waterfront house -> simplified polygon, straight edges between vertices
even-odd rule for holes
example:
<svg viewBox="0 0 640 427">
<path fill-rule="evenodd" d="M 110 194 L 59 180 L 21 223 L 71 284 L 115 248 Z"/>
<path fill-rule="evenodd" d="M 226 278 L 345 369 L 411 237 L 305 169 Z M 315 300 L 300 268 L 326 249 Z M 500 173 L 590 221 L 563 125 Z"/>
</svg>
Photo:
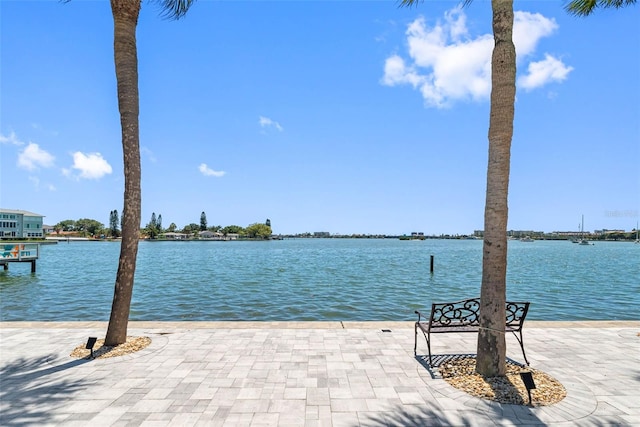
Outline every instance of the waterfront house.
<svg viewBox="0 0 640 427">
<path fill-rule="evenodd" d="M 15 210 L 0 208 L 0 239 L 17 238 L 44 238 L 43 225 L 43 221 L 44 215 L 22 210 Z"/>
<path fill-rule="evenodd" d="M 200 239 L 219 240 L 223 240 L 225 236 L 221 233 L 212 231 L 204 230 L 206 231 L 200 231 L 198 234 Z"/>
<path fill-rule="evenodd" d="M 172 232 L 168 232 L 163 235 L 166 239 L 171 240 L 185 240 L 189 238 L 190 236 L 189 234 Z"/>
</svg>

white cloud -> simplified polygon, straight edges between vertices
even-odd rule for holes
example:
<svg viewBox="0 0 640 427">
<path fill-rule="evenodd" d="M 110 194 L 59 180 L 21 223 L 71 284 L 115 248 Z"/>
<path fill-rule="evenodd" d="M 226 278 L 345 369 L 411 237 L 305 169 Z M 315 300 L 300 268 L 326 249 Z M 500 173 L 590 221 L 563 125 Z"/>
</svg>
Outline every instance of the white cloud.
<svg viewBox="0 0 640 427">
<path fill-rule="evenodd" d="M 567 66 L 561 61 L 546 53 L 544 60 L 537 62 L 533 62 L 528 65 L 527 74 L 518 78 L 518 85 L 527 90 L 531 90 L 542 86 L 551 81 L 562 82 L 574 68 Z"/>
<path fill-rule="evenodd" d="M 45 168 L 53 166 L 55 157 L 46 151 L 40 148 L 37 144 L 30 142 L 18 155 L 18 160 L 17 165 L 22 168 L 32 171 L 41 167 Z"/>
<path fill-rule="evenodd" d="M 48 183 L 41 186 L 40 184 L 40 180 L 41 179 L 36 176 L 30 176 L 26 178 L 32 183 L 36 190 L 40 190 L 41 187 L 43 187 L 47 190 L 52 191 L 56 191 L 56 187 L 52 184 Z"/>
<path fill-rule="evenodd" d="M 80 171 L 76 178 L 91 179 L 99 179 L 108 174 L 112 174 L 112 166 L 104 159 L 100 153 L 93 153 L 85 154 L 79 151 L 72 154 L 73 160 L 73 164 L 71 168 Z M 62 171 L 65 176 L 73 176 L 72 170 L 68 169 L 63 169 Z"/>
<path fill-rule="evenodd" d="M 538 13 L 532 13 L 520 11 L 514 11 L 514 18 L 513 40 L 516 47 L 516 51 L 517 57 L 521 59 L 526 56 L 531 55 L 535 50 L 539 41 L 543 38 L 551 35 L 558 29 L 558 25 L 554 19 L 549 19 Z"/>
<path fill-rule="evenodd" d="M 38 188 L 40 183 L 40 179 L 38 177 L 34 176 L 29 176 L 28 179 L 34 186 L 36 188 Z"/>
<path fill-rule="evenodd" d="M 383 79 L 384 84 L 392 86 L 392 85 L 405 83 L 410 84 L 415 88 L 421 85 L 425 80 L 425 78 L 417 74 L 413 66 L 410 70 L 406 67 L 405 62 L 399 55 L 394 55 L 385 60 L 385 73 Z"/>
<path fill-rule="evenodd" d="M 198 169 L 201 173 L 206 176 L 210 176 L 221 177 L 223 176 L 227 173 L 223 171 L 216 171 L 212 169 L 210 169 L 205 163 L 201 163 Z"/>
<path fill-rule="evenodd" d="M 20 141 L 17 137 L 15 133 L 16 132 L 11 132 L 9 136 L 8 137 L 4 135 L 0 134 L 0 143 L 20 146 L 24 145 L 24 142 Z"/>
<path fill-rule="evenodd" d="M 145 155 L 146 158 L 153 163 L 157 163 L 157 159 L 152 151 L 148 148 L 144 146 L 141 146 L 140 149 L 141 154 Z"/>
<path fill-rule="evenodd" d="M 406 32 L 409 59 L 404 59 L 398 54 L 392 55 L 386 59 L 381 83 L 389 86 L 410 85 L 421 93 L 426 105 L 441 108 L 451 106 L 455 101 L 482 100 L 489 98 L 491 87 L 491 58 L 494 42 L 492 34 L 485 34 L 474 37 L 469 36 L 465 15 L 462 9 L 456 8 L 445 13 L 444 19 L 429 28 L 422 16 L 409 25 Z M 514 15 L 514 41 L 519 62 L 534 54 L 539 41 L 544 37 L 551 35 L 558 27 L 555 21 L 538 14 L 516 11 Z M 523 77 L 519 81 L 529 89 L 564 80 L 571 69 L 548 54 L 546 59 L 529 70 L 529 77 Z"/>
<path fill-rule="evenodd" d="M 274 121 L 271 119 L 263 116 L 259 116 L 259 125 L 263 128 L 273 127 L 277 129 L 278 131 L 282 132 L 283 130 L 282 126 L 276 121 Z"/>
</svg>

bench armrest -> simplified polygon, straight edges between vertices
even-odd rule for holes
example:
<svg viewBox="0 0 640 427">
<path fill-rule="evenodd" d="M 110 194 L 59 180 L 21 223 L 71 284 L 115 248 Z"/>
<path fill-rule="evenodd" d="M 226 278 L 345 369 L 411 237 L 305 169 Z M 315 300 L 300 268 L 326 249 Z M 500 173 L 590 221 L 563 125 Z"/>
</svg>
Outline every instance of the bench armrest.
<svg viewBox="0 0 640 427">
<path fill-rule="evenodd" d="M 419 315 L 418 316 L 418 320 L 416 321 L 421 322 L 423 318 L 425 321 L 429 319 L 430 318 L 426 316 L 421 313 L 420 311 L 416 310 L 415 309 L 415 314 Z"/>
</svg>

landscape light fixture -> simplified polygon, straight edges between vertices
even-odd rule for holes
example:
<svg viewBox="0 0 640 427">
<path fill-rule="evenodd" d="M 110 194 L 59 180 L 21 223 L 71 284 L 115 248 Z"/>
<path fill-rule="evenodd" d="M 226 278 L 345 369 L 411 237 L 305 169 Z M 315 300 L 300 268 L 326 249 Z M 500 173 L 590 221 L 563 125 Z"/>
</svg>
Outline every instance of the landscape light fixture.
<svg viewBox="0 0 640 427">
<path fill-rule="evenodd" d="M 90 356 L 87 358 L 91 359 L 94 359 L 95 357 L 93 352 L 93 348 L 97 340 L 97 337 L 89 337 L 87 342 L 85 348 L 90 350 Z"/>
<path fill-rule="evenodd" d="M 527 391 L 529 399 L 529 406 L 532 406 L 532 402 L 531 391 L 532 389 L 536 389 L 536 386 L 534 381 L 532 372 L 520 372 L 520 375 L 523 382 Z"/>
</svg>

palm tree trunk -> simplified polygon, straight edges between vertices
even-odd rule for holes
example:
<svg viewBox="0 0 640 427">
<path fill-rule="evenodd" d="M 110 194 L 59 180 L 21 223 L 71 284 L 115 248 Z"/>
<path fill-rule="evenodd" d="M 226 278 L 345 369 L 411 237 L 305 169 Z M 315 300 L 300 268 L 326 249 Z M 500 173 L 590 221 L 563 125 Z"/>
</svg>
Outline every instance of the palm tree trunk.
<svg viewBox="0 0 640 427">
<path fill-rule="evenodd" d="M 114 50 L 119 109 L 121 120 L 125 183 L 121 249 L 110 318 L 104 345 L 113 346 L 126 342 L 127 330 L 134 280 L 138 247 L 141 212 L 141 174 L 139 140 L 139 110 L 136 29 L 141 4 L 141 0 L 110 0 L 114 21 Z"/>
<path fill-rule="evenodd" d="M 513 0 L 492 0 L 493 22 L 493 29 L 495 44 L 492 57 L 492 83 L 489 134 L 489 148 L 484 229 L 483 264 L 481 291 L 480 324 L 481 328 L 478 335 L 476 371 L 480 374 L 488 377 L 495 376 L 504 376 L 506 368 L 505 318 L 507 255 L 508 190 L 510 167 L 510 151 L 513 132 L 516 68 L 516 53 L 512 38 L 513 24 Z"/>
</svg>

